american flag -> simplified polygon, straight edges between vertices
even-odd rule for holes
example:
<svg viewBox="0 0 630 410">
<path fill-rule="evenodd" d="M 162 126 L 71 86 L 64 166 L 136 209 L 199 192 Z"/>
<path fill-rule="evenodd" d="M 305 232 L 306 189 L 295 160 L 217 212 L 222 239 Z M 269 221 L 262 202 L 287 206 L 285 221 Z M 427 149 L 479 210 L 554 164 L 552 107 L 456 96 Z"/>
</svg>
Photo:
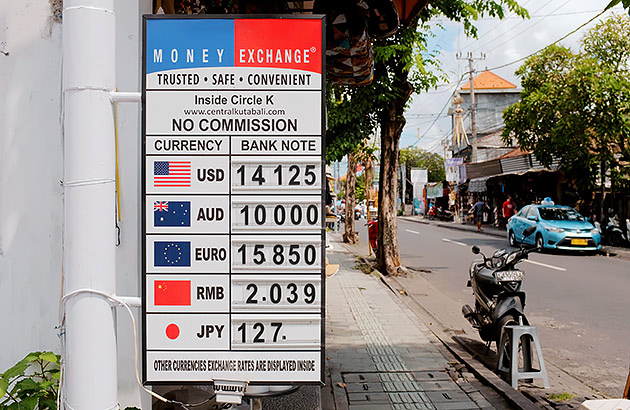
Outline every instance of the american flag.
<svg viewBox="0 0 630 410">
<path fill-rule="evenodd" d="M 154 161 L 154 187 L 191 187 L 191 165 L 190 161 Z"/>
</svg>

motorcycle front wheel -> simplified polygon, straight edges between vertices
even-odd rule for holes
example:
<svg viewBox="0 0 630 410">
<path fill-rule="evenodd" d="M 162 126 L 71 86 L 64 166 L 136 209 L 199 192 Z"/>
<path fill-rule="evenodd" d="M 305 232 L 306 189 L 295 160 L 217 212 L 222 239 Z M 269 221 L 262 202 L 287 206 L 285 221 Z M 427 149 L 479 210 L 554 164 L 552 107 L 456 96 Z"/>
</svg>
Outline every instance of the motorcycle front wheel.
<svg viewBox="0 0 630 410">
<path fill-rule="evenodd" d="M 506 340 L 502 347 L 500 344 L 500 337 L 503 332 L 503 328 L 508 325 L 518 325 L 519 323 L 516 317 L 512 315 L 506 315 L 500 319 L 497 325 L 498 336 L 497 339 L 497 356 L 499 357 L 500 353 L 499 349 L 503 349 L 503 355 L 502 362 L 498 364 L 497 368 L 505 368 L 510 369 L 511 363 L 511 355 L 512 345 L 515 341 L 511 340 L 509 332 L 505 334 Z M 520 359 L 521 354 L 518 354 Z M 516 343 L 520 343 L 517 340 Z M 520 345 L 519 347 L 519 353 L 520 351 Z"/>
</svg>

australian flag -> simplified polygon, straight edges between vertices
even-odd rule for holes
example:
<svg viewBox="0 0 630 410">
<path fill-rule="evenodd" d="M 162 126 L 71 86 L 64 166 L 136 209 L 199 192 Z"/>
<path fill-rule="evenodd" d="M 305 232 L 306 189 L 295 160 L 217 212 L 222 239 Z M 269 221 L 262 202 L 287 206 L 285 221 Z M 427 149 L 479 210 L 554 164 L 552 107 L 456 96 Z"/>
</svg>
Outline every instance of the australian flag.
<svg viewBox="0 0 630 410">
<path fill-rule="evenodd" d="M 190 210 L 190 201 L 154 201 L 154 227 L 191 227 Z"/>
<path fill-rule="evenodd" d="M 174 266 L 187 267 L 191 267 L 191 254 L 190 241 L 180 242 L 167 241 L 165 242 L 159 241 L 161 242 L 154 242 L 154 266 L 159 267 L 170 267 Z"/>
</svg>

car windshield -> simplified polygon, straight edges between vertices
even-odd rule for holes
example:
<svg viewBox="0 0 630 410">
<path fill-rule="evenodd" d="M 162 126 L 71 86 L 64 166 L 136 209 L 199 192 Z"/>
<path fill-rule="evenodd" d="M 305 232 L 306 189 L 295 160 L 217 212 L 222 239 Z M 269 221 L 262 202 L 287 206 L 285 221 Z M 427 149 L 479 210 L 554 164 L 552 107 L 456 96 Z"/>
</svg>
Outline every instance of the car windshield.
<svg viewBox="0 0 630 410">
<path fill-rule="evenodd" d="M 541 218 L 547 220 L 573 221 L 582 221 L 584 220 L 583 216 L 573 209 L 569 208 L 542 207 L 541 207 L 539 211 Z"/>
</svg>

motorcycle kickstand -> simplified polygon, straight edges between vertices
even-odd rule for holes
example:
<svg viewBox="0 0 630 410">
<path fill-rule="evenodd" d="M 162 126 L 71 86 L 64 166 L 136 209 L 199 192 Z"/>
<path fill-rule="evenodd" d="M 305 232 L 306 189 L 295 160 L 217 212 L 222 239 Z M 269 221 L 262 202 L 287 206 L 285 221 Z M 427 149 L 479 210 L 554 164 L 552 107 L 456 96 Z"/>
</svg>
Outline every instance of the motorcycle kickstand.
<svg viewBox="0 0 630 410">
<path fill-rule="evenodd" d="M 486 349 L 485 353 L 486 357 L 490 352 L 490 348 L 491 348 L 492 341 L 488 341 L 486 344 Z"/>
</svg>

